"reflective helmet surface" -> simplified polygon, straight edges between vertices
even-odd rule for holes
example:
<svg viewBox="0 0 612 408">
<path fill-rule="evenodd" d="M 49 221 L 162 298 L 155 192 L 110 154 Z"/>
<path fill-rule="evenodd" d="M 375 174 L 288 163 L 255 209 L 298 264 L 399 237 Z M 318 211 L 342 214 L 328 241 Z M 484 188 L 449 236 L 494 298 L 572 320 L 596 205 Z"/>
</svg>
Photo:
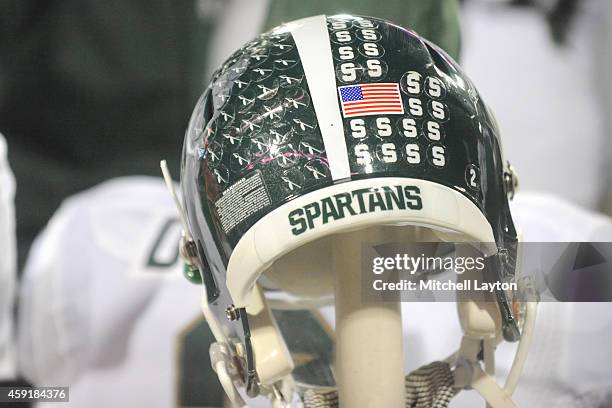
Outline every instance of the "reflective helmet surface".
<svg viewBox="0 0 612 408">
<path fill-rule="evenodd" d="M 248 320 L 245 313 L 242 319 L 225 319 L 225 310 L 234 303 L 226 284 L 227 267 L 236 247 L 245 234 L 265 216 L 307 194 L 344 183 L 386 177 L 425 180 L 453 190 L 467 199 L 486 217 L 499 252 L 490 258 L 497 275 L 491 280 L 513 275 L 517 236 L 508 207 L 507 197 L 512 191 L 511 173 L 503 162 L 498 132 L 495 120 L 476 89 L 457 64 L 443 51 L 414 32 L 377 18 L 343 16 L 313 18 L 284 25 L 258 37 L 233 54 L 218 70 L 196 106 L 186 133 L 182 164 L 181 185 L 188 222 L 198 254 L 198 265 L 203 275 L 211 310 L 222 319 L 228 333 L 248 340 Z M 297 236 L 322 224 L 369 212 L 396 209 L 417 210 L 437 203 L 422 202 L 418 191 L 391 186 L 337 196 L 332 206 L 294 208 L 285 225 Z M 505 324 L 504 334 L 508 339 L 518 336 L 504 293 L 498 293 Z M 276 239 L 272 230 L 269 240 Z"/>
</svg>

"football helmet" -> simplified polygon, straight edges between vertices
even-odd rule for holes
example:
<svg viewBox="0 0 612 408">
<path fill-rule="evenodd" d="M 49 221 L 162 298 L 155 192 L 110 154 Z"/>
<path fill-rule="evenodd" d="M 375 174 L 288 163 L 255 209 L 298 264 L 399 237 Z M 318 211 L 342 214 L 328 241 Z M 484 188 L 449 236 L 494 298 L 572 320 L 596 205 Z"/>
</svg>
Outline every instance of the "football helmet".
<svg viewBox="0 0 612 408">
<path fill-rule="evenodd" d="M 333 294 L 333 273 L 329 270 L 325 237 L 380 225 L 427 226 L 448 242 L 459 236 L 485 244 L 487 280 L 504 282 L 515 276 L 518 237 L 507 202 L 518 186 L 515 173 L 502 156 L 499 129 L 490 110 L 463 71 L 445 52 L 416 33 L 380 19 L 343 15 L 313 17 L 285 24 L 257 37 L 237 51 L 218 69 L 196 105 L 185 135 L 180 183 L 186 232 L 182 252 L 190 271 L 187 275 L 204 283 L 203 309 L 218 341 L 210 355 L 230 397 L 238 399 L 235 383 L 245 386 L 247 395 L 283 393 L 275 384 L 292 373 L 293 364 L 270 311 L 262 287 L 279 289 L 301 298 L 322 300 Z M 513 293 L 499 290 L 495 293 L 504 340 L 520 340 L 518 308 L 513 302 Z"/>
</svg>

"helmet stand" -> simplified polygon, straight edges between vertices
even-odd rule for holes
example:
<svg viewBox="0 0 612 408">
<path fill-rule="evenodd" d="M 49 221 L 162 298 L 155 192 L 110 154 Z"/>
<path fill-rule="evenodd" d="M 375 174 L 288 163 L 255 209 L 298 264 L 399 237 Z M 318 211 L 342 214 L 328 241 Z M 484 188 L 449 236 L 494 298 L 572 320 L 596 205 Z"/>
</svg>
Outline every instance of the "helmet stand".
<svg viewBox="0 0 612 408">
<path fill-rule="evenodd" d="M 332 265 L 335 272 L 336 354 L 335 372 L 341 406 L 356 408 L 382 407 L 391 408 L 405 408 L 404 381 L 404 359 L 402 335 L 401 309 L 399 302 L 382 302 L 366 304 L 362 301 L 361 284 L 361 251 L 363 242 L 379 242 L 389 237 L 384 228 L 372 228 L 367 230 L 334 235 L 333 240 L 333 258 Z"/>
</svg>

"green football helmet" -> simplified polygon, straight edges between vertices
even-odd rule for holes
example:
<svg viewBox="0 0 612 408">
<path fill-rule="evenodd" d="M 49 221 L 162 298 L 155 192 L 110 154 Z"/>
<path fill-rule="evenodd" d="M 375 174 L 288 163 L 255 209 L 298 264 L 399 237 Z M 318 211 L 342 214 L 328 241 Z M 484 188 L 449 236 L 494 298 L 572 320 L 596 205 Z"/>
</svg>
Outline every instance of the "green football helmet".
<svg viewBox="0 0 612 408">
<path fill-rule="evenodd" d="M 320 16 L 289 23 L 261 35 L 237 50 L 217 71 L 195 107 L 185 137 L 182 163 L 181 188 L 187 224 L 184 254 L 190 265 L 199 271 L 205 287 L 204 310 L 216 336 L 240 361 L 239 375 L 250 395 L 256 395 L 260 387 L 276 382 L 291 371 L 291 364 L 277 364 L 284 354 L 266 355 L 268 349 L 253 340 L 262 317 L 249 309 L 265 310 L 265 299 L 257 282 L 278 261 L 333 234 L 378 225 L 417 225 L 465 236 L 474 241 L 491 243 L 486 256 L 488 279 L 507 281 L 515 276 L 518 237 L 507 202 L 516 189 L 516 176 L 502 156 L 499 131 L 493 115 L 463 70 L 442 50 L 414 32 L 380 19 L 344 15 L 330 17 Z M 521 338 L 511 292 L 499 291 L 495 294 L 501 316 L 503 337 L 510 342 Z M 312 281 L 325 280 L 326 272 L 312 267 Z M 325 295 L 315 287 L 309 294 Z"/>
</svg>

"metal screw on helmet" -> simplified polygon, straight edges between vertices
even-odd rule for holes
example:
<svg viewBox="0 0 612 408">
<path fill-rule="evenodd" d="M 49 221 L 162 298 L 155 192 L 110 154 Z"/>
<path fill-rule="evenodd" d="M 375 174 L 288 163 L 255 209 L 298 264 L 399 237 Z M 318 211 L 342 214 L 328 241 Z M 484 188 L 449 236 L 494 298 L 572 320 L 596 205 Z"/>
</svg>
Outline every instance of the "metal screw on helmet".
<svg viewBox="0 0 612 408">
<path fill-rule="evenodd" d="M 197 250 L 195 244 L 192 240 L 188 239 L 183 236 L 180 243 L 179 247 L 180 255 L 184 263 L 183 274 L 187 280 L 194 284 L 202 284 L 202 276 L 199 269 L 196 265 L 197 255 Z"/>
<path fill-rule="evenodd" d="M 504 181 L 507 194 L 508 197 L 511 201 L 518 190 L 519 184 L 518 176 L 515 170 L 509 162 L 507 164 L 507 170 L 504 174 Z"/>
<path fill-rule="evenodd" d="M 193 240 L 187 239 L 184 237 L 182 237 L 180 248 L 180 254 L 186 263 L 193 265 L 195 263 L 194 261 L 198 255 L 196 246 Z"/>
<path fill-rule="evenodd" d="M 225 313 L 228 320 L 233 321 L 238 320 L 239 316 L 239 314 L 237 310 L 234 305 L 231 305 L 226 308 Z"/>
</svg>

